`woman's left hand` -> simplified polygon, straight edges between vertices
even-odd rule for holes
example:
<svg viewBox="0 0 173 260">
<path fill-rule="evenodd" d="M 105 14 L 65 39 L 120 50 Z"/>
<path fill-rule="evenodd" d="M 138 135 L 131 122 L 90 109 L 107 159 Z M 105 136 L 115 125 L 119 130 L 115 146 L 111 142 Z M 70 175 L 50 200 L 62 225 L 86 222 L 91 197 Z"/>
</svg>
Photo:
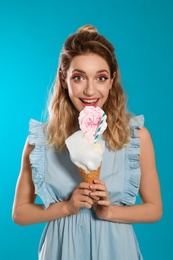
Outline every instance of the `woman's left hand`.
<svg viewBox="0 0 173 260">
<path fill-rule="evenodd" d="M 93 206 L 94 209 L 97 217 L 101 219 L 105 219 L 108 213 L 109 208 L 110 204 L 109 196 L 105 183 L 101 180 L 94 180 L 94 184 L 91 184 L 90 187 L 91 190 L 90 195 L 91 197 L 95 197 L 99 198 L 95 203 Z"/>
</svg>

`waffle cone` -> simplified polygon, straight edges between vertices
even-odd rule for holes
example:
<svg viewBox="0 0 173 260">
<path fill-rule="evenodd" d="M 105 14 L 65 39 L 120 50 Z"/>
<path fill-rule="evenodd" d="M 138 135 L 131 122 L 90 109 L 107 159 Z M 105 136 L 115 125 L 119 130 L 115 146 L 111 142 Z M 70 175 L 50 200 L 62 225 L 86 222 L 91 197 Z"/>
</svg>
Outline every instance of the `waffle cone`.
<svg viewBox="0 0 173 260">
<path fill-rule="evenodd" d="M 89 173 L 88 173 L 83 169 L 79 167 L 77 167 L 78 170 L 84 182 L 92 184 L 95 179 L 99 179 L 101 166 L 100 166 L 95 170 L 94 170 Z"/>
</svg>

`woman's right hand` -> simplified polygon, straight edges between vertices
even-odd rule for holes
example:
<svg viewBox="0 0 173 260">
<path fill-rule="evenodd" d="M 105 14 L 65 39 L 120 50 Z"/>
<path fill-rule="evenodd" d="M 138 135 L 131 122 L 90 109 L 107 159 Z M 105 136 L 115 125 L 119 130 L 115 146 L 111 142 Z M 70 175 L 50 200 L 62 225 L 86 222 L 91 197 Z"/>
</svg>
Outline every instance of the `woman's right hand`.
<svg viewBox="0 0 173 260">
<path fill-rule="evenodd" d="M 92 208 L 93 204 L 93 201 L 91 197 L 90 196 L 91 189 L 90 188 L 90 184 L 83 182 L 81 183 L 80 183 L 78 187 L 73 191 L 70 199 L 68 200 L 67 205 L 68 209 L 70 214 L 74 215 L 78 213 L 81 208 L 88 208 L 88 209 Z"/>
</svg>

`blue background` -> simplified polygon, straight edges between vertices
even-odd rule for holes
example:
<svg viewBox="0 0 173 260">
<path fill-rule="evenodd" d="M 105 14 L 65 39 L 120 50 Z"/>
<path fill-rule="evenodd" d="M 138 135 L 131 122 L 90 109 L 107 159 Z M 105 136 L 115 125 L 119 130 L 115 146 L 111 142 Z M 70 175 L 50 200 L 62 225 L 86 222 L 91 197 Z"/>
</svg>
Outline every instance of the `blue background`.
<svg viewBox="0 0 173 260">
<path fill-rule="evenodd" d="M 173 85 L 173 0 L 140 0 L 110 1 L 90 0 L 84 1 L 32 0 L 28 1 L 16 0 L 0 0 L 0 118 L 1 122 L 0 133 L 0 163 L 1 167 L 0 194 L 1 201 L 0 214 L 0 232 L 1 236 L 0 249 L 0 259 L 5 260 L 15 259 L 22 260 L 37 260 L 37 248 L 44 224 L 21 227 L 13 223 L 11 217 L 11 211 L 15 187 L 20 167 L 20 160 L 23 147 L 28 131 L 28 122 L 31 117 L 42 121 L 46 105 L 47 94 L 55 76 L 60 50 L 64 41 L 68 35 L 75 32 L 77 28 L 85 24 L 90 23 L 97 27 L 100 33 L 104 35 L 115 45 L 117 57 L 121 72 L 121 79 L 128 97 L 128 108 L 136 114 L 144 113 L 145 119 L 145 125 L 151 133 L 154 142 L 164 207 L 164 214 L 160 222 L 153 224 L 134 224 L 141 249 L 145 260 L 156 260 L 171 259 L 173 242 L 173 221 L 172 190 L 173 176 L 171 164 L 173 139 L 172 131 L 173 107 L 172 103 L 173 97 L 172 91 Z"/>
</svg>

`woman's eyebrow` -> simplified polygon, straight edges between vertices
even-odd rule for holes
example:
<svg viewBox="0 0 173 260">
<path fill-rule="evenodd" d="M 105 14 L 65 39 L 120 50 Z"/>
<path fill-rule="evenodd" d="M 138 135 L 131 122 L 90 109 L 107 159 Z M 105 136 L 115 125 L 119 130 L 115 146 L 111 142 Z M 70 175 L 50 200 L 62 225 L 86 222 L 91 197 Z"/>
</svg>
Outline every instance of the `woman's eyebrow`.
<svg viewBox="0 0 173 260">
<path fill-rule="evenodd" d="M 104 69 L 105 70 L 100 70 L 96 72 L 99 73 L 105 72 L 109 74 L 109 72 L 108 71 Z"/>
<path fill-rule="evenodd" d="M 86 72 L 79 69 L 74 69 L 72 72 L 72 73 L 76 71 L 77 72 L 83 73 L 86 74 Z M 105 72 L 109 74 L 109 72 L 107 70 L 103 69 L 104 70 L 100 70 L 95 73 L 100 73 Z"/>
<path fill-rule="evenodd" d="M 78 69 L 75 69 L 71 72 L 73 73 L 74 72 L 78 72 L 86 74 L 86 72 Z"/>
</svg>

